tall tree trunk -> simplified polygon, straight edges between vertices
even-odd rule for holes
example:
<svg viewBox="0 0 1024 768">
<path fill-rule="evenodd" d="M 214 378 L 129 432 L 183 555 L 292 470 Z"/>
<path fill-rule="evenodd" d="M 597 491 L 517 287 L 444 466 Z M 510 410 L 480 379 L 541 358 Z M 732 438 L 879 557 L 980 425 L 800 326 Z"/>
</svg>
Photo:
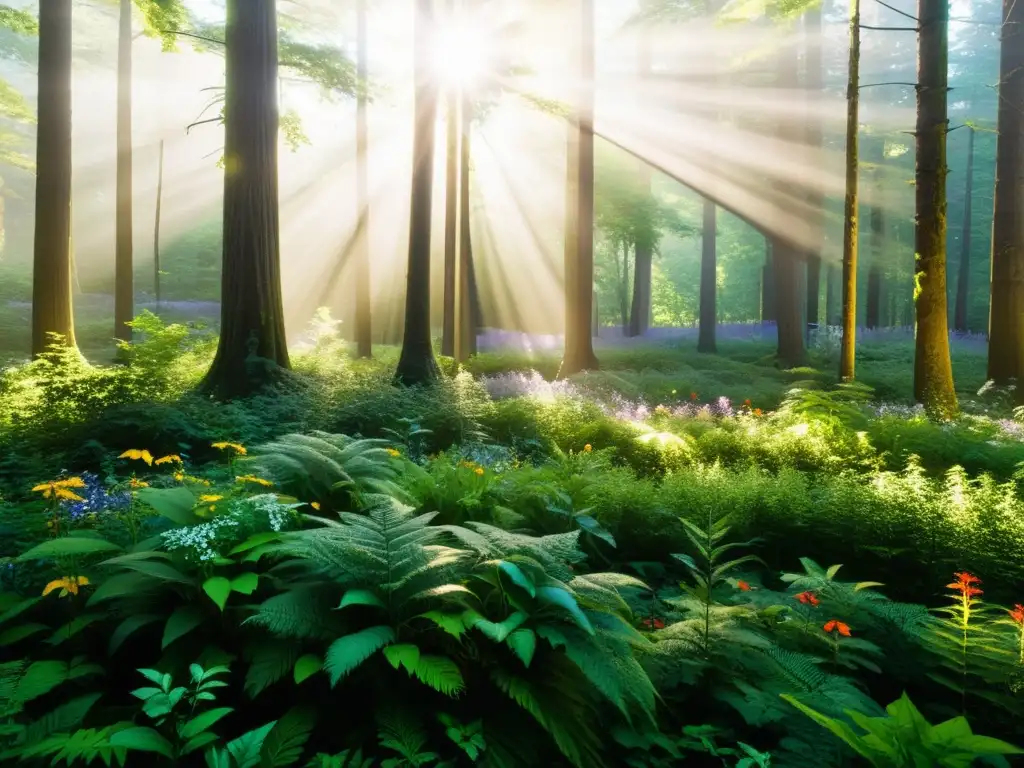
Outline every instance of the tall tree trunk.
<svg viewBox="0 0 1024 768">
<path fill-rule="evenodd" d="M 946 178 L 948 171 L 946 158 L 948 71 L 948 34 L 949 0 L 918 0 L 919 35 L 915 180 L 916 202 L 915 252 L 918 258 L 915 278 L 917 287 L 916 314 L 917 325 L 914 376 L 914 396 L 932 415 L 948 419 L 957 413 L 958 407 L 953 381 L 949 344 L 946 275 Z"/>
<path fill-rule="evenodd" d="M 204 382 L 204 389 L 220 397 L 231 398 L 250 395 L 274 379 L 279 369 L 289 367 L 284 321 L 280 267 L 278 185 L 277 32 L 275 0 L 228 0 L 227 5 L 222 290 L 220 340 L 215 358 Z"/>
<path fill-rule="evenodd" d="M 974 164 L 975 130 L 969 123 L 966 127 L 969 132 L 968 145 L 968 155 L 965 182 L 965 197 L 961 236 L 961 248 L 954 316 L 954 329 L 960 332 L 968 332 L 968 296 L 972 226 L 973 222 L 972 207 Z"/>
<path fill-rule="evenodd" d="M 625 335 L 632 337 L 642 336 L 649 328 L 651 315 L 652 265 L 655 242 L 652 238 L 640 236 L 635 238 L 633 243 L 635 256 L 634 277 L 629 323 Z M 642 83 L 651 72 L 650 47 L 650 38 L 648 29 L 640 29 L 640 38 L 638 48 L 638 76 Z M 649 191 L 651 182 L 651 168 L 644 160 L 637 159 L 637 171 L 641 188 Z"/>
<path fill-rule="evenodd" d="M 866 313 L 866 328 L 875 329 L 881 325 L 882 279 L 882 271 L 884 236 L 884 216 L 881 198 L 883 187 L 881 179 L 881 164 L 884 157 L 884 140 L 877 155 L 878 164 L 872 172 L 874 178 L 875 198 L 871 205 L 869 222 L 870 234 L 870 260 L 868 274 Z"/>
<path fill-rule="evenodd" d="M 836 325 L 839 313 L 836 303 L 836 292 L 835 287 L 836 267 L 829 263 L 825 268 L 826 272 L 825 307 L 825 325 Z"/>
<path fill-rule="evenodd" d="M 580 45 L 578 49 L 580 78 L 580 102 L 577 106 L 574 125 L 570 123 L 569 152 L 576 155 L 575 162 L 568 162 L 570 172 L 575 176 L 574 183 L 570 183 L 570 192 L 575 194 L 568 202 L 567 208 L 576 214 L 566 224 L 565 274 L 566 300 L 566 319 L 564 355 L 558 376 L 566 377 L 584 370 L 595 370 L 598 364 L 593 348 L 592 327 L 593 295 L 594 195 L 594 84 L 595 72 L 594 9 L 593 0 L 579 0 Z"/>
<path fill-rule="evenodd" d="M 407 283 L 403 344 L 395 376 L 396 383 L 408 385 L 431 383 L 440 375 L 431 344 L 430 307 L 430 273 L 432 198 L 435 125 L 438 95 L 430 70 L 431 47 L 430 42 L 434 20 L 433 0 L 416 0 L 414 33 L 415 37 L 415 127 L 413 147 L 413 165 Z"/>
<path fill-rule="evenodd" d="M 716 305 L 717 283 L 717 261 L 716 246 L 717 224 L 717 207 L 713 201 L 706 198 L 703 201 L 702 237 L 699 297 L 699 312 L 698 353 L 716 353 L 716 337 L 717 315 Z"/>
<path fill-rule="evenodd" d="M 774 242 L 769 238 L 765 238 L 765 263 L 762 269 L 761 287 L 762 291 L 761 306 L 761 322 L 772 322 L 776 320 L 776 302 L 774 256 Z"/>
<path fill-rule="evenodd" d="M 1024 84 L 1024 3 L 1019 0 L 1004 0 L 1000 67 L 997 154 L 991 266 L 991 301 L 988 364 L 988 378 L 1003 384 L 1016 377 L 1018 399 L 1024 405 L 1024 212 Z"/>
<path fill-rule="evenodd" d="M 822 55 L 822 18 L 820 6 L 814 6 L 805 15 L 806 75 L 805 84 L 808 97 L 815 110 L 808 118 L 806 137 L 808 147 L 819 167 L 824 166 L 822 125 L 816 114 L 816 102 L 821 96 L 824 89 Z M 808 196 L 809 213 L 812 218 L 812 245 L 807 254 L 806 323 L 815 325 L 819 323 L 821 256 L 824 233 L 824 195 L 820 189 L 814 188 Z"/>
<path fill-rule="evenodd" d="M 369 243 L 368 142 L 368 61 L 367 0 L 356 0 L 357 24 L 357 76 L 359 80 L 356 109 L 356 183 L 357 235 L 355 245 L 355 337 L 358 358 L 368 358 L 372 357 L 372 308 Z"/>
<path fill-rule="evenodd" d="M 844 207 L 843 259 L 842 268 L 842 300 L 841 319 L 842 333 L 839 376 L 840 381 L 853 381 L 855 374 L 857 304 L 857 267 L 858 247 L 859 95 L 860 51 L 860 0 L 851 0 L 850 23 L 850 45 L 847 96 L 846 161 L 846 189 Z"/>
<path fill-rule="evenodd" d="M 40 5 L 39 15 L 38 82 L 38 112 L 32 318 L 32 353 L 37 357 L 45 352 L 54 340 L 49 334 L 59 334 L 64 344 L 74 347 L 75 343 L 71 290 L 72 271 L 71 260 L 72 103 L 71 92 L 72 50 L 72 0 L 48 0 Z"/>
<path fill-rule="evenodd" d="M 623 336 L 628 336 L 629 332 L 630 318 L 630 293 L 629 274 L 630 242 L 625 239 L 622 242 L 622 268 L 620 274 L 620 288 L 618 292 L 620 321 Z"/>
<path fill-rule="evenodd" d="M 459 234 L 457 225 L 459 212 L 458 193 L 460 179 L 459 170 L 459 138 L 461 127 L 459 120 L 460 89 L 453 83 L 447 88 L 446 99 L 446 177 L 443 294 L 443 317 L 441 355 L 453 357 L 455 344 L 457 241 Z M 455 0 L 448 0 L 447 8 L 448 24 L 454 23 L 456 14 Z"/>
<path fill-rule="evenodd" d="M 470 99 L 463 99 L 460 142 L 461 150 L 459 199 L 460 203 L 460 222 L 457 277 L 455 357 L 461 363 L 477 353 L 477 336 L 480 320 L 478 290 L 473 264 L 473 255 L 471 221 L 471 137 L 473 113 L 473 106 Z"/>
<path fill-rule="evenodd" d="M 134 316 L 133 245 L 133 159 L 132 136 L 132 0 L 120 0 L 119 33 L 118 37 L 117 116 L 115 279 L 115 338 L 124 341 L 132 341 L 132 330 L 130 324 Z"/>
<path fill-rule="evenodd" d="M 154 290 L 157 309 L 159 309 L 161 300 L 161 290 L 160 285 L 161 279 L 160 256 L 160 233 L 162 205 L 164 159 L 164 140 L 161 139 L 159 145 L 158 177 L 157 179 L 154 221 Z"/>
<path fill-rule="evenodd" d="M 778 341 L 778 359 L 784 366 L 791 367 L 802 365 L 806 357 L 802 318 L 803 295 L 800 289 L 800 268 L 803 254 L 795 244 L 777 235 L 773 247 L 773 259 L 776 303 L 775 310 Z M 778 54 L 777 62 L 779 86 L 792 92 L 799 86 L 799 71 L 798 49 L 793 41 L 787 41 Z M 794 139 L 792 128 L 788 124 L 788 117 L 783 117 L 779 132 L 780 138 L 787 140 Z"/>
</svg>

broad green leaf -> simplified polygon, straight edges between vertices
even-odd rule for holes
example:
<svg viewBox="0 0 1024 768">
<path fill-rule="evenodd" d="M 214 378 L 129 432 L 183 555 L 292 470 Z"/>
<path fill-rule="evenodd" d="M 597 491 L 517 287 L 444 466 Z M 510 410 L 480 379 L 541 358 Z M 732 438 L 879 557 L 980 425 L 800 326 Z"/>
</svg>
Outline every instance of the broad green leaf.
<svg viewBox="0 0 1024 768">
<path fill-rule="evenodd" d="M 232 584 L 230 580 L 224 577 L 216 576 L 208 579 L 204 582 L 202 587 L 204 591 L 222 612 L 224 609 L 227 601 L 232 589 Z"/>
<path fill-rule="evenodd" d="M 185 605 L 178 608 L 173 612 L 166 623 L 162 641 L 161 648 L 165 649 L 175 641 L 192 631 L 202 623 L 202 611 L 195 605 Z"/>
<path fill-rule="evenodd" d="M 348 591 L 344 594 L 338 607 L 339 610 L 354 605 L 358 605 L 380 607 L 385 607 L 384 603 L 375 593 L 370 590 L 362 589 L 353 589 Z"/>
<path fill-rule="evenodd" d="M 51 629 L 47 625 L 39 623 L 27 623 L 12 626 L 0 633 L 0 647 L 4 647 L 13 645 L 18 642 L 39 633 Z"/>
<path fill-rule="evenodd" d="M 169 741 L 152 728 L 144 727 L 133 727 L 114 733 L 110 738 L 109 743 L 113 746 L 123 747 L 132 750 L 158 753 L 170 759 L 174 759 L 174 752 L 173 747 Z"/>
<path fill-rule="evenodd" d="M 100 538 L 65 537 L 49 540 L 31 548 L 16 558 L 16 562 L 23 562 L 63 557 L 96 554 L 122 550 L 119 546 Z"/>
<path fill-rule="evenodd" d="M 129 636 L 142 627 L 160 620 L 162 616 L 155 614 L 135 614 L 123 620 L 114 631 L 111 636 L 108 645 L 108 655 L 112 655 L 116 652 Z"/>
<path fill-rule="evenodd" d="M 241 594 L 252 595 L 258 587 L 259 578 L 257 573 L 248 572 L 235 577 L 231 582 L 231 590 Z"/>
<path fill-rule="evenodd" d="M 473 622 L 473 626 L 492 640 L 499 643 L 504 642 L 507 637 L 514 631 L 520 627 L 529 617 L 524 613 L 517 611 L 512 614 L 501 622 L 492 622 L 481 617 Z"/>
<path fill-rule="evenodd" d="M 420 615 L 420 618 L 424 618 L 431 621 L 444 631 L 456 638 L 460 638 L 467 631 L 467 625 L 464 621 L 463 614 L 458 614 L 446 613 L 439 611 L 430 611 Z"/>
<path fill-rule="evenodd" d="M 157 514 L 170 520 L 180 526 L 186 526 L 196 523 L 199 519 L 193 511 L 196 504 L 196 498 L 190 490 L 180 487 L 166 489 L 150 488 L 144 488 L 137 491 L 136 496 L 138 500 L 153 508 Z"/>
<path fill-rule="evenodd" d="M 187 755 L 202 749 L 221 740 L 220 736 L 214 732 L 207 731 L 199 734 L 186 742 L 181 749 L 182 756 Z"/>
<path fill-rule="evenodd" d="M 160 584 L 140 573 L 134 572 L 116 574 L 100 582 L 86 604 L 91 607 L 103 601 L 126 596 L 137 596 L 148 589 L 160 588 Z"/>
<path fill-rule="evenodd" d="M 534 632 L 527 628 L 522 628 L 516 630 L 509 635 L 506 641 L 507 644 L 523 662 L 525 667 L 529 667 L 532 661 L 536 648 L 536 636 Z"/>
<path fill-rule="evenodd" d="M 325 668 L 329 675 L 333 686 L 376 652 L 395 640 L 394 632 L 389 626 L 380 625 L 365 629 L 359 632 L 344 636 L 334 641 L 328 649 L 325 661 Z"/>
<path fill-rule="evenodd" d="M 418 646 L 411 644 L 393 644 L 384 648 L 383 653 L 385 657 L 394 669 L 398 669 L 401 665 L 411 674 L 420 660 L 420 652 Z"/>
<path fill-rule="evenodd" d="M 842 566 L 841 564 L 836 564 L 829 567 L 826 572 L 826 580 L 833 580 L 835 576 Z"/>
<path fill-rule="evenodd" d="M 191 739 L 203 732 L 207 731 L 215 724 L 233 711 L 231 707 L 220 707 L 203 712 L 195 717 L 179 726 L 179 734 L 183 740 L 187 740 Z"/>
<path fill-rule="evenodd" d="M 513 583 L 522 588 L 532 597 L 536 597 L 536 588 L 533 581 L 517 564 L 504 560 L 498 560 L 497 565 L 498 569 L 508 577 Z"/>
<path fill-rule="evenodd" d="M 236 546 L 230 550 L 229 554 L 233 555 L 242 553 L 261 546 L 274 542 L 279 541 L 281 537 L 280 533 L 274 532 L 264 532 L 255 534 Z"/>
<path fill-rule="evenodd" d="M 298 659 L 295 664 L 293 674 L 294 680 L 296 684 L 300 684 L 313 675 L 320 671 L 323 666 L 323 662 L 319 656 L 312 654 L 306 654 Z"/>
<path fill-rule="evenodd" d="M 576 515 L 575 519 L 578 524 L 584 531 L 604 541 L 612 547 L 616 547 L 617 545 L 613 535 L 594 518 L 588 515 Z"/>
<path fill-rule="evenodd" d="M 260 752 L 263 744 L 268 734 L 276 724 L 276 721 L 272 721 L 237 738 L 227 744 L 227 749 L 234 761 L 226 764 L 231 768 L 257 768 L 260 763 Z"/>
<path fill-rule="evenodd" d="M 545 586 L 537 589 L 537 596 L 543 602 L 560 607 L 570 613 L 578 625 L 590 634 L 594 634 L 594 630 L 590 622 L 580 608 L 575 598 L 566 590 L 556 587 Z"/>
</svg>

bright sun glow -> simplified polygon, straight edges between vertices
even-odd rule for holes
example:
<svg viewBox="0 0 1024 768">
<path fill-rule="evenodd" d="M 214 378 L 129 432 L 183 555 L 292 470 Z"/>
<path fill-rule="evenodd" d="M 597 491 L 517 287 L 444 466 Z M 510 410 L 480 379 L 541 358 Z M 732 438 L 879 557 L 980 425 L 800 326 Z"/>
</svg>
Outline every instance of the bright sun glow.
<svg viewBox="0 0 1024 768">
<path fill-rule="evenodd" d="M 482 25 L 467 21 L 459 20 L 441 23 L 437 32 L 432 54 L 434 75 L 444 86 L 468 89 L 480 84 L 493 64 L 488 31 Z"/>
</svg>

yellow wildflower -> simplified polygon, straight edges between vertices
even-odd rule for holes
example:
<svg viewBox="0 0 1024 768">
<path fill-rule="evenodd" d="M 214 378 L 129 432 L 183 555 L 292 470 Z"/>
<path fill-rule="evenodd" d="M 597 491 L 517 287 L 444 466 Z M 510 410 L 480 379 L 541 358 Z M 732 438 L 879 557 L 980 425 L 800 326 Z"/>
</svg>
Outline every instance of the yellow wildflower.
<svg viewBox="0 0 1024 768">
<path fill-rule="evenodd" d="M 224 497 L 220 495 L 203 494 L 205 495 L 201 495 L 199 501 L 202 503 L 213 503 L 220 500 Z"/>
<path fill-rule="evenodd" d="M 217 442 L 212 444 L 212 447 L 222 451 L 229 450 L 239 455 L 247 455 L 247 449 L 243 446 L 239 444 L 230 442 Z"/>
<path fill-rule="evenodd" d="M 134 489 L 135 488 L 144 488 L 149 487 L 149 484 L 134 477 L 129 479 L 129 486 Z"/>
<path fill-rule="evenodd" d="M 79 488 L 85 487 L 85 483 L 78 477 L 73 477 L 62 480 L 50 481 L 38 484 L 31 489 L 34 492 L 40 492 L 43 498 L 76 501 L 81 501 L 84 499 L 68 489 Z"/>
<path fill-rule="evenodd" d="M 592 451 L 592 445 L 588 443 L 584 447 L 584 452 L 587 453 L 591 453 Z"/>
<path fill-rule="evenodd" d="M 118 458 L 124 458 L 132 460 L 141 460 L 151 466 L 153 463 L 153 458 L 150 452 L 144 449 L 129 449 L 121 454 Z"/>
<path fill-rule="evenodd" d="M 80 587 L 88 586 L 90 582 L 88 578 L 83 576 L 66 576 L 50 582 L 43 589 L 42 596 L 46 596 L 55 590 L 60 589 L 59 597 L 64 597 L 70 594 L 77 595 Z"/>
<path fill-rule="evenodd" d="M 183 464 L 181 457 L 177 455 L 169 455 L 158 458 L 154 462 L 155 465 L 160 465 L 168 463 Z"/>
<path fill-rule="evenodd" d="M 314 510 L 318 511 L 322 508 L 319 502 L 313 501 L 310 505 Z"/>
<path fill-rule="evenodd" d="M 483 476 L 485 471 L 483 468 L 478 466 L 473 470 L 476 475 L 479 476 Z"/>
<path fill-rule="evenodd" d="M 393 448 L 385 448 L 386 451 L 391 457 L 396 458 L 401 455 L 400 451 Z"/>
<path fill-rule="evenodd" d="M 179 471 L 174 473 L 173 477 L 176 481 L 180 482 L 184 481 L 185 477 L 184 472 Z"/>
<path fill-rule="evenodd" d="M 252 483 L 267 487 L 273 487 L 273 482 L 254 475 L 244 475 L 236 477 L 236 482 L 245 483 Z"/>
</svg>

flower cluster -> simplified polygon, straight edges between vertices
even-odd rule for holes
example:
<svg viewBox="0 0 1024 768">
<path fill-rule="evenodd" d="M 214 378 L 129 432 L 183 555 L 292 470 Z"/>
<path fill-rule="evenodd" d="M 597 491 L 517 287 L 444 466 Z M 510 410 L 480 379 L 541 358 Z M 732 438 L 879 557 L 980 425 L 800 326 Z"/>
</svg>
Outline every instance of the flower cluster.
<svg viewBox="0 0 1024 768">
<path fill-rule="evenodd" d="M 257 476 L 255 475 L 249 474 L 236 477 L 236 482 L 241 483 L 246 483 L 259 485 L 265 487 L 273 487 L 273 482 Z"/>
<path fill-rule="evenodd" d="M 838 636 L 851 637 L 850 627 L 843 622 L 835 619 L 831 619 L 823 625 L 823 631 L 828 634 L 836 633 Z"/>
<path fill-rule="evenodd" d="M 969 600 L 974 597 L 983 594 L 983 590 L 973 585 L 981 583 L 981 579 L 967 572 L 958 572 L 954 574 L 955 581 L 947 585 L 948 588 L 960 593 L 964 600 Z"/>
<path fill-rule="evenodd" d="M 813 607 L 817 607 L 820 603 L 820 601 L 816 595 L 811 591 L 805 591 L 795 595 L 795 599 L 801 603 Z"/>
<path fill-rule="evenodd" d="M 482 476 L 486 473 L 483 467 L 470 460 L 462 459 L 464 460 L 459 461 L 458 466 L 462 468 L 470 469 L 478 476 Z"/>
<path fill-rule="evenodd" d="M 198 561 L 205 562 L 215 560 L 219 555 L 216 545 L 219 539 L 223 539 L 228 530 L 238 528 L 239 521 L 229 516 L 222 516 L 201 524 L 166 531 L 161 534 L 165 546 L 169 551 L 180 550 L 186 550 L 186 554 Z"/>
<path fill-rule="evenodd" d="M 131 503 L 130 493 L 126 491 L 109 492 L 104 486 L 99 477 L 95 474 L 86 472 L 80 476 L 83 482 L 78 500 L 65 500 L 64 509 L 73 520 L 103 512 L 118 512 L 123 511 L 129 507 Z"/>
<path fill-rule="evenodd" d="M 34 492 L 40 492 L 45 499 L 59 500 L 64 501 L 82 501 L 83 498 L 70 489 L 80 489 L 85 488 L 85 483 L 82 478 L 77 476 L 58 480 L 49 481 L 38 484 L 31 489 Z"/>
<path fill-rule="evenodd" d="M 272 493 L 267 493 L 250 497 L 244 501 L 252 512 L 266 516 L 270 529 L 276 532 L 281 531 L 292 516 L 292 507 L 282 503 L 278 496 Z"/>
<path fill-rule="evenodd" d="M 212 447 L 218 450 L 224 451 L 229 453 L 229 455 L 247 455 L 247 449 L 241 444 L 223 441 L 212 443 Z"/>
<path fill-rule="evenodd" d="M 641 621 L 641 625 L 648 630 L 652 629 L 657 630 L 663 629 L 666 625 L 662 619 L 656 618 L 646 618 Z"/>
</svg>

